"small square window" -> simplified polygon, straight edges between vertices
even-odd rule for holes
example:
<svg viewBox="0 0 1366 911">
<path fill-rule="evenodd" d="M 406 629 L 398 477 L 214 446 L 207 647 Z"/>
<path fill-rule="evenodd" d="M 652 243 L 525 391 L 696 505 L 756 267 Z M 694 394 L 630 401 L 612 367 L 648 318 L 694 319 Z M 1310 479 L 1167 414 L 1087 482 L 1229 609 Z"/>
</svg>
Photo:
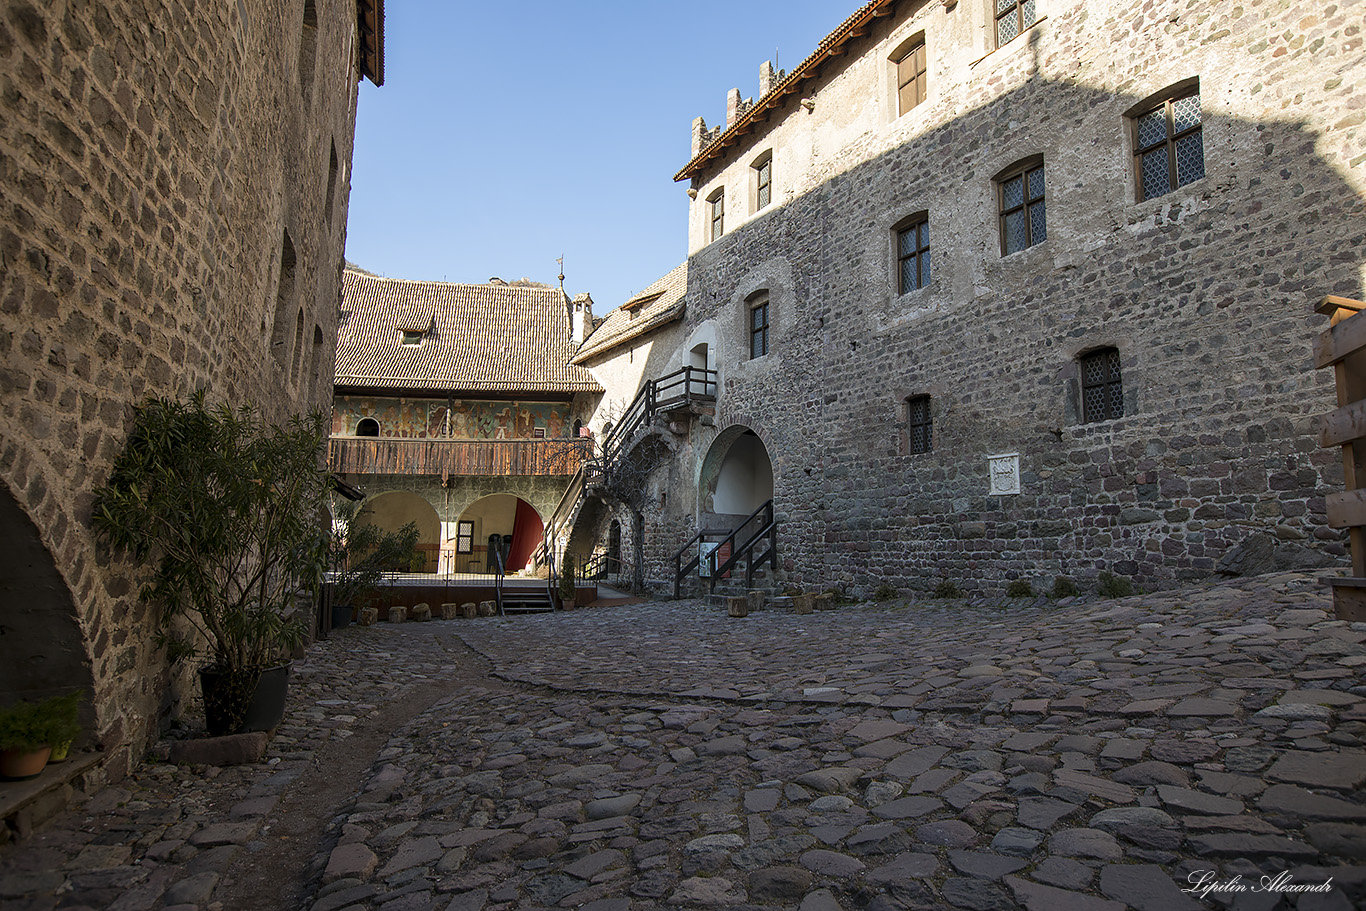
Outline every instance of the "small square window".
<svg viewBox="0 0 1366 911">
<path fill-rule="evenodd" d="M 708 200 L 708 207 L 710 222 L 711 240 L 716 240 L 724 236 L 724 190 L 717 190 Z"/>
<path fill-rule="evenodd" d="M 1112 420 L 1123 416 L 1124 410 L 1120 355 L 1116 348 L 1105 348 L 1081 357 L 1079 362 L 1082 387 L 1082 423 L 1089 423 Z"/>
<path fill-rule="evenodd" d="M 457 529 L 456 548 L 456 552 L 460 554 L 471 554 L 473 551 L 473 532 L 474 522 L 463 520 L 458 522 Z"/>
<path fill-rule="evenodd" d="M 898 267 L 898 291 L 902 294 L 925 287 L 930 282 L 930 260 L 928 218 L 921 218 L 896 232 Z"/>
<path fill-rule="evenodd" d="M 769 350 L 769 301 L 766 295 L 751 303 L 750 313 L 751 359 L 757 358 L 767 354 Z"/>
<path fill-rule="evenodd" d="M 1199 87 L 1195 85 L 1187 92 L 1176 95 L 1137 115 L 1130 118 L 1134 143 L 1136 188 L 1138 201 L 1155 198 L 1205 176 Z"/>
<path fill-rule="evenodd" d="M 930 405 L 930 398 L 927 394 L 906 398 L 907 422 L 907 439 L 909 452 L 913 454 L 927 453 L 932 451 L 932 419 Z"/>
<path fill-rule="evenodd" d="M 772 158 L 770 157 L 754 166 L 756 186 L 756 211 L 762 210 L 770 204 L 771 200 L 772 178 Z"/>
<path fill-rule="evenodd" d="M 405 346 L 416 347 L 422 344 L 424 333 L 420 331 L 412 331 L 404 330 L 402 333 L 401 344 Z"/>
<path fill-rule="evenodd" d="M 1037 18 L 1036 0 L 996 0 L 996 26 L 997 48 L 1004 46 L 1032 25 Z"/>
<path fill-rule="evenodd" d="M 909 50 L 906 54 L 896 61 L 898 92 L 898 116 L 906 114 L 913 108 L 927 99 L 927 83 L 926 44 L 922 41 Z"/>
<path fill-rule="evenodd" d="M 1044 241 L 1047 237 L 1043 162 L 1036 159 L 1009 169 L 997 180 L 1002 255 L 1009 255 Z"/>
</svg>

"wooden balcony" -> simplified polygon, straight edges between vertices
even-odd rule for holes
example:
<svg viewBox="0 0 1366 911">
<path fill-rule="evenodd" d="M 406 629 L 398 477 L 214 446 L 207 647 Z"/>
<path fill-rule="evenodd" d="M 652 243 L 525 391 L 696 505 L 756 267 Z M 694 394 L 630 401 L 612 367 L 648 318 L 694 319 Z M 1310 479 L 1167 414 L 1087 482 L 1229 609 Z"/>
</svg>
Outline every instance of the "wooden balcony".
<svg viewBox="0 0 1366 911">
<path fill-rule="evenodd" d="M 583 460 L 592 454 L 590 440 L 493 440 L 489 441 L 332 437 L 328 444 L 328 463 L 330 471 L 347 474 L 383 474 L 449 476 L 573 476 Z"/>
</svg>

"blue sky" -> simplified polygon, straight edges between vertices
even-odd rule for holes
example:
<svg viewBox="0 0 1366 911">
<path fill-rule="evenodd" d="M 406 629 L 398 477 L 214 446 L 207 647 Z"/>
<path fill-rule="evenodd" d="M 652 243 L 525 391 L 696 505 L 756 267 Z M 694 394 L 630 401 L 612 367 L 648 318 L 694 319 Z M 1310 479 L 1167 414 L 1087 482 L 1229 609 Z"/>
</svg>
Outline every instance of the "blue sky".
<svg viewBox="0 0 1366 911">
<path fill-rule="evenodd" d="M 386 4 L 385 86 L 376 88 L 366 81 L 360 90 L 346 251 L 348 259 L 380 276 L 482 283 L 492 276 L 555 283 L 557 256 L 565 256 L 566 292 L 591 292 L 599 316 L 686 259 L 687 184 L 671 180 L 688 159 L 691 121 L 700 114 L 711 127 L 724 120 L 725 93 L 734 86 L 747 98 L 757 94 L 759 65 L 777 55 L 776 66 L 790 70 L 814 50 L 819 41 L 862 4 L 857 0 L 693 0 L 685 3 L 526 0 L 505 4 L 436 0 L 390 0 Z"/>
</svg>

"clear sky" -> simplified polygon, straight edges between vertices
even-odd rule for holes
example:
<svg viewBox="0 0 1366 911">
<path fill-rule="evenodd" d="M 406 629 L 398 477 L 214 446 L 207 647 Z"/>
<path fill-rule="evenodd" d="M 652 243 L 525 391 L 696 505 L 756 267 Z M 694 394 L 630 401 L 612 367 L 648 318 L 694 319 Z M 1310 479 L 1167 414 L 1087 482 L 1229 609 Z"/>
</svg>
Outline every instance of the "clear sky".
<svg viewBox="0 0 1366 911">
<path fill-rule="evenodd" d="M 387 0 L 384 87 L 361 84 L 347 236 L 347 258 L 367 270 L 389 277 L 479 283 L 495 276 L 555 283 L 558 257 L 564 255 L 567 293 L 590 292 L 600 316 L 686 259 L 688 184 L 671 178 L 688 161 L 691 121 L 702 115 L 710 128 L 724 121 L 726 91 L 737 86 L 743 98 L 757 95 L 759 66 L 766 59 L 789 71 L 813 51 L 821 39 L 861 5 L 861 0 L 634 0 L 524 0 L 515 4 L 460 0 Z"/>
</svg>

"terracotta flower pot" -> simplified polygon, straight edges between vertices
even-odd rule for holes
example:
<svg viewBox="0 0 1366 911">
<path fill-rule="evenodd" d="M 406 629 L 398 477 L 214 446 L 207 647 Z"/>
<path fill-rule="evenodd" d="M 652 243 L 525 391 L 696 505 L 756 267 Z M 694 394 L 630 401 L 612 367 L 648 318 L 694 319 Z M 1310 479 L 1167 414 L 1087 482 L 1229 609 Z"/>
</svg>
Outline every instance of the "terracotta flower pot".
<svg viewBox="0 0 1366 911">
<path fill-rule="evenodd" d="M 51 746 L 43 746 L 37 750 L 11 749 L 0 751 L 0 778 L 11 780 L 33 779 L 44 770 L 51 753 Z"/>
</svg>

